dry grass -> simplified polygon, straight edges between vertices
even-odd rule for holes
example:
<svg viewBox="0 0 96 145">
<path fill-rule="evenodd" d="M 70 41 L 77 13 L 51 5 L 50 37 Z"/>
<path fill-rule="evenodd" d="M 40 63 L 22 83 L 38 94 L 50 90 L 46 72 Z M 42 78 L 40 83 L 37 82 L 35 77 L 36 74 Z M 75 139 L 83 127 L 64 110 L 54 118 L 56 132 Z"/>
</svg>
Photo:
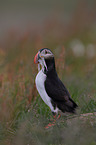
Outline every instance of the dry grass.
<svg viewBox="0 0 96 145">
<path fill-rule="evenodd" d="M 10 145 L 14 144 L 27 145 L 37 145 L 44 144 L 53 145 L 66 144 L 70 145 L 74 144 L 95 145 L 96 143 L 95 137 L 96 131 L 96 117 L 94 122 L 92 125 L 88 120 L 82 124 L 82 120 L 76 120 L 72 119 L 70 125 L 68 125 L 66 120 L 70 120 L 70 115 L 62 115 L 61 119 L 58 121 L 54 127 L 48 130 L 45 130 L 44 127 L 52 118 L 50 110 L 43 102 L 37 92 L 34 81 L 37 73 L 37 66 L 33 62 L 34 57 L 38 50 L 42 47 L 49 47 L 53 52 L 55 56 L 57 72 L 58 72 L 59 76 L 64 83 L 68 89 L 73 99 L 77 103 L 79 107 L 78 111 L 77 111 L 79 115 L 83 113 L 89 113 L 96 112 L 96 85 L 94 80 L 96 79 L 96 53 L 92 58 L 88 57 L 87 52 L 87 45 L 92 44 L 94 47 L 94 52 L 96 52 L 96 40 L 92 36 L 93 30 L 90 28 L 95 21 L 95 8 L 89 9 L 85 2 L 80 1 L 76 10 L 71 20 L 70 21 L 69 25 L 64 25 L 58 20 L 53 19 L 44 24 L 44 28 L 42 34 L 36 31 L 32 34 L 28 32 L 22 37 L 18 40 L 10 33 L 9 37 L 4 48 L 0 48 L 0 111 L 0 144 L 5 145 L 5 144 Z M 70 43 L 77 38 L 84 46 L 84 54 L 81 56 L 76 56 L 73 50 L 70 46 Z M 82 6 L 82 11 L 80 10 Z"/>
</svg>

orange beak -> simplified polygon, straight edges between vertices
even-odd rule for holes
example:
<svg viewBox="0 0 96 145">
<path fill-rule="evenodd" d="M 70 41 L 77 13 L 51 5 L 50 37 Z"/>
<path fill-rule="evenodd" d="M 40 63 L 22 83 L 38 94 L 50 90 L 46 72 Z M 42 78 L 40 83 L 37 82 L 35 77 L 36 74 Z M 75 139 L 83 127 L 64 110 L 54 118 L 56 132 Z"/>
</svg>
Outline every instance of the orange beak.
<svg viewBox="0 0 96 145">
<path fill-rule="evenodd" d="M 37 53 L 34 58 L 34 63 L 37 64 L 38 62 L 38 53 Z"/>
</svg>

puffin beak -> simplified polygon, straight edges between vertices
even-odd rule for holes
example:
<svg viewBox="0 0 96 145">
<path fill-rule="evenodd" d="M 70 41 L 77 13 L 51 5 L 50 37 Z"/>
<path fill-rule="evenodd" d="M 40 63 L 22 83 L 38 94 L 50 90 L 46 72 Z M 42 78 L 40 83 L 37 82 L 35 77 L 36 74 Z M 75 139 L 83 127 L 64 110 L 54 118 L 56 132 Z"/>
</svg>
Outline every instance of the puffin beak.
<svg viewBox="0 0 96 145">
<path fill-rule="evenodd" d="M 37 53 L 34 58 L 34 62 L 35 64 L 39 63 L 38 60 L 38 53 Z"/>
</svg>

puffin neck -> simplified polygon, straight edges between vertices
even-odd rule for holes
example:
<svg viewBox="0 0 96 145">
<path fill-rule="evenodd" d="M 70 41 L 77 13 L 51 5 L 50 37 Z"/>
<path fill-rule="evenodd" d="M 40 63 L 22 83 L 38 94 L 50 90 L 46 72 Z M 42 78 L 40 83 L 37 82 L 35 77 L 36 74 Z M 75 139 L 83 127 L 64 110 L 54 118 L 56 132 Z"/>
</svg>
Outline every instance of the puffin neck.
<svg viewBox="0 0 96 145">
<path fill-rule="evenodd" d="M 50 75 L 54 74 L 52 75 L 56 74 L 55 63 L 55 62 L 54 58 L 50 58 L 52 59 L 45 59 L 45 60 L 47 67 L 47 71 L 45 68 L 45 72 L 47 75 L 52 74 Z"/>
</svg>

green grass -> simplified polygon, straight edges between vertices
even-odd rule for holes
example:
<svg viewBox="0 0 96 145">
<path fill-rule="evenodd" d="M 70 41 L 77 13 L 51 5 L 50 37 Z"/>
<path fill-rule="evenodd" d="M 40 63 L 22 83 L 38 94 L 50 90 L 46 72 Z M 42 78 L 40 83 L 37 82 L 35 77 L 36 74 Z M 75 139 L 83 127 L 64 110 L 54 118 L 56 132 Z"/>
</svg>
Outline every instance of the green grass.
<svg viewBox="0 0 96 145">
<path fill-rule="evenodd" d="M 3 106 L 3 111 L 1 106 L 0 112 L 4 111 L 3 112 L 1 120 L 0 135 L 1 144 L 8 142 L 11 145 L 11 144 L 18 145 L 25 145 L 29 144 L 36 145 L 44 144 L 49 145 L 57 145 L 59 144 L 64 145 L 69 144 L 67 145 L 75 144 L 76 142 L 77 145 L 82 144 L 90 145 L 90 144 L 94 145 L 96 144 L 95 140 L 96 128 L 96 123 L 92 126 L 90 122 L 86 121 L 85 123 L 81 123 L 83 122 L 78 120 L 76 121 L 72 120 L 71 124 L 69 126 L 66 121 L 74 117 L 69 115 L 68 116 L 64 115 L 56 122 L 56 126 L 53 127 L 47 130 L 44 128 L 50 121 L 51 123 L 52 116 L 51 112 L 49 108 L 42 100 L 38 94 L 37 94 L 31 102 L 28 100 L 28 96 L 32 96 L 32 94 L 30 94 L 30 89 L 32 86 L 31 79 L 24 77 L 21 76 L 21 75 L 16 77 L 16 80 L 13 76 L 13 82 L 9 83 L 5 80 L 4 85 L 1 89 L 3 93 L 0 99 L 1 105 L 5 103 L 5 106 Z M 93 92 L 96 86 L 94 81 L 93 83 L 94 78 L 93 76 L 96 76 L 93 74 L 92 76 L 93 78 L 87 79 L 84 75 L 82 80 L 77 73 L 77 76 L 64 74 L 64 77 L 62 81 L 65 83 L 73 99 L 78 105 L 79 115 L 83 113 L 87 113 L 96 111 L 96 106 L 95 91 L 93 94 Z"/>
<path fill-rule="evenodd" d="M 52 127 L 47 130 L 44 128 L 52 119 L 52 115 L 50 110 L 48 106 L 43 102 L 36 89 L 34 84 L 35 80 L 35 77 L 37 73 L 37 66 L 33 63 L 34 57 L 38 50 L 37 50 L 38 38 L 37 41 L 33 43 L 25 41 L 20 40 L 17 45 L 9 49 L 9 48 L 3 50 L 2 48 L 2 53 L 0 53 L 0 60 L 2 60 L 0 64 L 0 124 L 0 145 L 60 145 L 75 145 L 73 144 L 80 145 L 96 145 L 96 116 L 90 117 L 84 121 L 80 120 L 79 117 L 82 114 L 96 112 L 96 81 L 95 83 L 96 77 L 96 54 L 94 58 L 90 59 L 85 55 L 81 57 L 77 57 L 73 54 L 71 49 L 68 47 L 71 40 L 64 42 L 66 47 L 59 47 L 55 39 L 54 43 L 51 39 L 49 42 L 44 41 L 44 46 L 50 46 L 50 49 L 53 45 L 52 51 L 53 51 L 55 55 L 57 72 L 60 78 L 63 82 L 69 91 L 71 95 L 73 100 L 78 104 L 77 115 L 77 120 L 75 115 L 66 114 L 62 114 L 60 120 L 56 121 L 56 125 Z"/>
</svg>

